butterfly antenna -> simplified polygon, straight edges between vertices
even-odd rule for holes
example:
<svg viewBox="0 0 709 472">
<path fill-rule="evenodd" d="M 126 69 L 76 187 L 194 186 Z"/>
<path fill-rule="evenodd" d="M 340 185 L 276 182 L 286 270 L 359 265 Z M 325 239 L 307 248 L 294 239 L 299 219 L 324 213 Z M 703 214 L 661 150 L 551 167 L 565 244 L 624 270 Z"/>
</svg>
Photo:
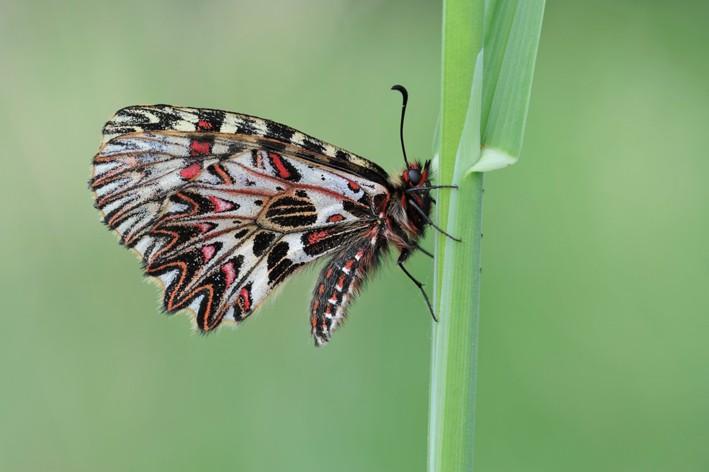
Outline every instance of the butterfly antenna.
<svg viewBox="0 0 709 472">
<path fill-rule="evenodd" d="M 404 129 L 404 121 L 405 115 L 408 99 L 408 93 L 405 87 L 401 85 L 397 84 L 393 86 L 392 85 L 391 90 L 399 91 L 402 95 L 402 107 L 400 125 L 400 138 L 403 156 L 405 162 L 407 166 L 409 165 L 405 149 L 403 129 Z"/>
</svg>

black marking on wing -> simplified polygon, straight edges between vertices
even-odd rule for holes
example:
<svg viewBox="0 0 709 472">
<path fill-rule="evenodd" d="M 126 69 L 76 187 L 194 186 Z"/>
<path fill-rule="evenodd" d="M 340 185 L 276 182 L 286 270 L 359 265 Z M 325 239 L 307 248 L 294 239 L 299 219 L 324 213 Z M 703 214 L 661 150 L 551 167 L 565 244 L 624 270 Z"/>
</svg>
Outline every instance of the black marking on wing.
<svg viewBox="0 0 709 472">
<path fill-rule="evenodd" d="M 292 273 L 300 267 L 304 265 L 304 263 L 294 263 L 289 259 L 285 259 L 269 273 L 269 283 L 274 286 L 280 283 Z"/>
<path fill-rule="evenodd" d="M 236 239 L 240 239 L 244 237 L 249 231 L 249 229 L 244 228 L 234 233 L 234 238 Z"/>
<path fill-rule="evenodd" d="M 285 242 L 278 242 L 270 251 L 267 258 L 268 281 L 270 286 L 275 286 L 287 277 L 291 273 L 299 267 L 303 265 L 302 263 L 295 263 L 290 259 L 286 257 L 289 249 L 289 244 Z"/>
<path fill-rule="evenodd" d="M 320 143 L 310 139 L 306 138 L 303 141 L 302 146 L 310 151 L 322 154 L 325 150 L 325 147 Z"/>
<path fill-rule="evenodd" d="M 280 226 L 287 227 L 293 227 L 306 226 L 317 222 L 317 211 L 315 206 L 311 203 L 309 199 L 303 198 L 302 199 L 289 196 L 284 196 L 272 202 L 265 214 L 265 218 Z"/>
<path fill-rule="evenodd" d="M 276 236 L 275 233 L 270 232 L 266 231 L 261 231 L 254 237 L 253 252 L 256 257 L 261 257 L 265 251 L 270 245 L 274 240 Z"/>
<path fill-rule="evenodd" d="M 288 126 L 275 122 L 268 120 L 264 120 L 267 128 L 266 137 L 284 141 L 290 142 L 295 131 L 294 129 Z"/>
<path fill-rule="evenodd" d="M 173 107 L 166 105 L 155 105 L 150 110 L 151 114 L 156 116 L 157 120 L 151 121 L 145 114 L 143 107 L 136 107 L 132 106 L 123 108 L 117 111 L 115 115 L 120 115 L 122 119 L 120 122 L 112 120 L 106 123 L 103 129 L 103 135 L 132 133 L 137 130 L 148 131 L 156 131 L 168 129 L 172 129 L 175 123 L 179 122 L 182 118 L 173 112 Z"/>
<path fill-rule="evenodd" d="M 242 114 L 242 118 L 239 123 L 236 129 L 236 132 L 242 134 L 247 135 L 251 135 L 256 134 L 255 120 L 248 116 Z"/>
</svg>

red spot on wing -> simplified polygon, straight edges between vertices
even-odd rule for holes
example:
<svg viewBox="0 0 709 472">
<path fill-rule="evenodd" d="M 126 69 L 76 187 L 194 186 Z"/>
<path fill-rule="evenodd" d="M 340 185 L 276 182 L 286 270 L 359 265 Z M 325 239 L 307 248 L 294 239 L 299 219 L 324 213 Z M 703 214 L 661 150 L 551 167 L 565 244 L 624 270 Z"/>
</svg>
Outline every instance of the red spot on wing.
<svg viewBox="0 0 709 472">
<path fill-rule="evenodd" d="M 216 213 L 227 211 L 234 208 L 234 204 L 230 202 L 224 200 L 210 194 L 208 197 Z"/>
<path fill-rule="evenodd" d="M 180 170 L 180 176 L 186 180 L 190 180 L 194 178 L 200 174 L 202 168 L 199 163 L 194 163 Z"/>
<path fill-rule="evenodd" d="M 325 291 L 325 287 L 326 288 L 324 284 L 320 284 L 318 288 L 318 293 L 319 295 L 323 295 Z"/>
<path fill-rule="evenodd" d="M 334 214 L 330 216 L 327 218 L 327 222 L 333 223 L 342 221 L 345 219 L 344 216 L 338 213 L 339 214 Z"/>
<path fill-rule="evenodd" d="M 352 268 L 354 264 L 354 260 L 350 259 L 351 260 L 346 261 L 345 265 L 344 263 L 343 269 L 345 269 L 349 272 Z"/>
<path fill-rule="evenodd" d="M 199 156 L 209 155 L 211 153 L 212 143 L 207 141 L 192 140 L 190 143 L 190 153 L 192 157 Z"/>
<path fill-rule="evenodd" d="M 234 263 L 230 262 L 222 266 L 221 270 L 224 274 L 226 287 L 228 287 L 232 285 L 236 278 L 236 272 L 233 264 Z"/>
<path fill-rule="evenodd" d="M 197 124 L 197 130 L 202 131 L 212 130 L 213 126 L 208 120 L 200 119 Z"/>
<path fill-rule="evenodd" d="M 196 226 L 201 233 L 205 233 L 211 229 L 212 229 L 212 225 L 209 223 L 198 223 Z"/>
<path fill-rule="evenodd" d="M 319 230 L 321 231 L 316 231 L 309 234 L 307 238 L 309 246 L 317 243 L 329 236 L 329 232 L 325 230 Z"/>
<path fill-rule="evenodd" d="M 251 303 L 250 294 L 249 290 L 244 286 L 239 293 L 238 302 L 244 313 L 249 311 L 251 307 Z"/>
<path fill-rule="evenodd" d="M 348 181 L 348 187 L 351 191 L 355 192 L 359 192 L 360 188 L 360 185 L 357 183 L 353 181 Z"/>
<path fill-rule="evenodd" d="M 216 251 L 215 247 L 213 245 L 209 245 L 207 246 L 203 246 L 201 250 L 204 261 L 205 262 L 209 261 L 214 255 Z"/>
<path fill-rule="evenodd" d="M 288 179 L 292 176 L 289 170 L 288 170 L 283 162 L 282 157 L 278 154 L 270 151 L 269 156 L 276 170 L 279 177 L 283 179 Z"/>
</svg>

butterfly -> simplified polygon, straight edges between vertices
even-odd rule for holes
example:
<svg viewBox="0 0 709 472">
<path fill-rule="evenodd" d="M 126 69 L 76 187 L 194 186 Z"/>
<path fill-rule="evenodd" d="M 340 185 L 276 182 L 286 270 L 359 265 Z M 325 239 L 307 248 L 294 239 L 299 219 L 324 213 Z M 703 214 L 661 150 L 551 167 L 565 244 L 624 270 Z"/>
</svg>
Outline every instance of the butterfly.
<svg viewBox="0 0 709 472">
<path fill-rule="evenodd" d="M 408 94 L 402 86 L 391 87 L 403 95 L 400 134 L 406 167 L 399 176 L 390 177 L 379 165 L 284 125 L 258 117 L 212 109 L 179 107 L 168 105 L 132 106 L 119 110 L 103 127 L 103 141 L 93 160 L 93 175 L 89 183 L 104 223 L 119 236 L 120 243 L 134 251 L 142 261 L 145 274 L 158 280 L 163 289 L 163 310 L 169 314 L 185 309 L 194 312 L 197 329 L 207 333 L 226 323 L 239 323 L 250 317 L 274 289 L 297 270 L 320 259 L 328 258 L 316 284 L 310 307 L 310 329 L 316 345 L 325 345 L 347 316 L 347 308 L 390 246 L 399 250 L 398 265 L 419 288 L 432 314 L 431 305 L 422 286 L 403 265 L 412 253 L 420 249 L 418 242 L 428 225 L 435 225 L 429 217 L 434 201 L 429 191 L 452 186 L 431 186 L 430 162 L 408 162 L 404 146 L 403 124 Z"/>
</svg>

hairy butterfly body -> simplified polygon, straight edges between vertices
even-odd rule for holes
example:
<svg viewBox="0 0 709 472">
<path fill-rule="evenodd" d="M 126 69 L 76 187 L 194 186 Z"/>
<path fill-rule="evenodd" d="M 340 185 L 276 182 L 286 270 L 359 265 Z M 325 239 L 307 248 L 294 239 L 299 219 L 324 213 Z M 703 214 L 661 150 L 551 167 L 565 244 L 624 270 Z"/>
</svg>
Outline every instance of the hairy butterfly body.
<svg viewBox="0 0 709 472">
<path fill-rule="evenodd" d="M 226 322 L 240 322 L 250 316 L 271 292 L 293 272 L 321 258 L 329 259 L 318 278 L 310 308 L 311 331 L 317 346 L 325 343 L 345 318 L 347 307 L 390 244 L 400 251 L 399 265 L 418 247 L 417 241 L 423 234 L 431 207 L 429 162 L 409 164 L 399 177 L 391 180 L 381 167 L 363 158 L 278 123 L 251 116 L 210 109 L 157 105 L 129 107 L 119 110 L 103 129 L 104 140 L 93 162 L 93 175 L 90 185 L 106 225 L 120 236 L 120 243 L 136 251 L 147 275 L 158 279 L 164 288 L 163 309 L 170 314 L 183 309 L 194 311 L 197 328 L 206 333 Z"/>
</svg>

